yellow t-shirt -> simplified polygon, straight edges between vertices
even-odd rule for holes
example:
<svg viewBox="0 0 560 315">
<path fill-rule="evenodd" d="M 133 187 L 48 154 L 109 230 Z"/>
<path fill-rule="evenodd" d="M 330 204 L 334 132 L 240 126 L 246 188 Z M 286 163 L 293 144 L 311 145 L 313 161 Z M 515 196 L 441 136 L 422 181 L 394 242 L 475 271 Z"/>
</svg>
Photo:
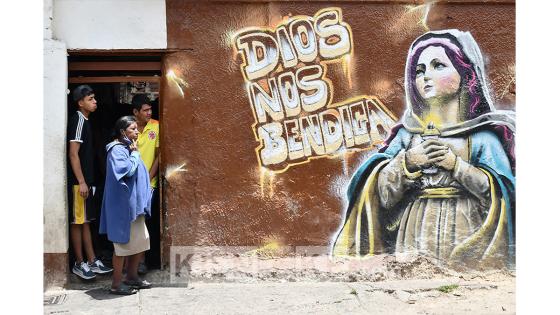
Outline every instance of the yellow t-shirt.
<svg viewBox="0 0 560 315">
<path fill-rule="evenodd" d="M 138 139 L 138 150 L 143 161 L 148 171 L 149 171 L 155 159 L 156 148 L 159 148 L 159 121 L 151 119 L 144 128 L 143 132 L 139 134 Z M 151 181 L 151 186 L 155 188 L 157 187 L 157 182 L 158 176 L 155 176 Z"/>
</svg>

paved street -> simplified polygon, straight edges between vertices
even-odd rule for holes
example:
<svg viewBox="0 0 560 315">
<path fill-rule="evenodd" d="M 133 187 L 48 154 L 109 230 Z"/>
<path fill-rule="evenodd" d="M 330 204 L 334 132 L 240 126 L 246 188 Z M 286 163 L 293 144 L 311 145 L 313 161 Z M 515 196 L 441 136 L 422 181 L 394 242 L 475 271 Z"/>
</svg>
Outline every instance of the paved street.
<svg viewBox="0 0 560 315">
<path fill-rule="evenodd" d="M 108 294 L 109 283 L 107 279 L 90 284 L 74 285 L 72 289 L 47 291 L 44 295 L 45 303 L 44 314 L 244 314 L 340 314 L 345 313 L 364 314 L 515 314 L 515 277 L 501 275 L 490 279 L 482 277 L 468 280 L 455 277 L 431 280 L 390 280 L 378 282 L 265 282 L 243 283 L 215 283 L 193 282 L 184 287 L 156 286 L 132 296 L 117 296 Z"/>
</svg>

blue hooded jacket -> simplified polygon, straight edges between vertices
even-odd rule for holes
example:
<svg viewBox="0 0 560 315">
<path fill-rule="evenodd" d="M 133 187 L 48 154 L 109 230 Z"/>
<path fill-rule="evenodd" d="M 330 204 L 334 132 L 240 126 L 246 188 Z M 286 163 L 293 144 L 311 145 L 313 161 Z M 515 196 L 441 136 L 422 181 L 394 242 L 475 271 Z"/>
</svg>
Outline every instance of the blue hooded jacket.
<svg viewBox="0 0 560 315">
<path fill-rule="evenodd" d="M 107 158 L 106 179 L 102 204 L 99 233 L 108 235 L 108 239 L 115 243 L 128 243 L 130 239 L 130 231 L 131 223 L 140 215 L 151 215 L 151 204 L 152 190 L 150 186 L 149 174 L 137 151 L 130 153 L 128 148 L 123 144 L 117 141 L 113 141 L 106 146 L 107 154 Z"/>
</svg>

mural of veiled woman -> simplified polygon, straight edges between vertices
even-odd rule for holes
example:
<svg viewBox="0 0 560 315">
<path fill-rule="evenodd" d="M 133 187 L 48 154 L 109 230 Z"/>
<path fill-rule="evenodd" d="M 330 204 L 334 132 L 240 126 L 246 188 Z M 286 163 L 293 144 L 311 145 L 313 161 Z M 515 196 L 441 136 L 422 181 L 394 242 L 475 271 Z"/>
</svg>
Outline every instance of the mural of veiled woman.
<svg viewBox="0 0 560 315">
<path fill-rule="evenodd" d="M 515 117 L 512 111 L 496 110 L 491 99 L 481 52 L 471 33 L 454 30 L 431 31 L 417 38 L 410 47 L 405 70 L 406 111 L 383 147 L 360 166 L 353 176 L 348 188 L 348 203 L 343 224 L 333 240 L 331 255 L 336 256 L 364 256 L 393 251 L 398 257 L 421 255 L 432 257 L 446 264 L 479 269 L 490 268 L 513 268 L 515 256 L 515 206 L 514 147 Z"/>
</svg>

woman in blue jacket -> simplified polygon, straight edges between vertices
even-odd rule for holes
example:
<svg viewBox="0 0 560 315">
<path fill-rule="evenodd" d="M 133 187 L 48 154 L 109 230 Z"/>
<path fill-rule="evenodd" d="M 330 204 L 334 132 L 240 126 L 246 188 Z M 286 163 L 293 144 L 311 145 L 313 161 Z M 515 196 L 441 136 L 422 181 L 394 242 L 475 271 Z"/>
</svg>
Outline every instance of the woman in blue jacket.
<svg viewBox="0 0 560 315">
<path fill-rule="evenodd" d="M 113 257 L 113 278 L 110 292 L 114 294 L 128 295 L 136 293 L 138 289 L 151 287 L 150 283 L 139 278 L 137 271 L 142 252 L 150 249 L 149 235 L 145 223 L 145 216 L 150 215 L 151 203 L 151 191 L 148 171 L 141 161 L 136 142 L 138 135 L 137 124 L 133 116 L 125 116 L 118 119 L 115 125 L 115 140 L 106 146 L 107 154 L 107 164 L 106 179 L 100 219 L 100 234 L 108 234 L 108 239 L 113 242 L 115 250 Z M 125 257 L 128 257 L 126 280 L 122 282 L 122 271 Z"/>
</svg>

